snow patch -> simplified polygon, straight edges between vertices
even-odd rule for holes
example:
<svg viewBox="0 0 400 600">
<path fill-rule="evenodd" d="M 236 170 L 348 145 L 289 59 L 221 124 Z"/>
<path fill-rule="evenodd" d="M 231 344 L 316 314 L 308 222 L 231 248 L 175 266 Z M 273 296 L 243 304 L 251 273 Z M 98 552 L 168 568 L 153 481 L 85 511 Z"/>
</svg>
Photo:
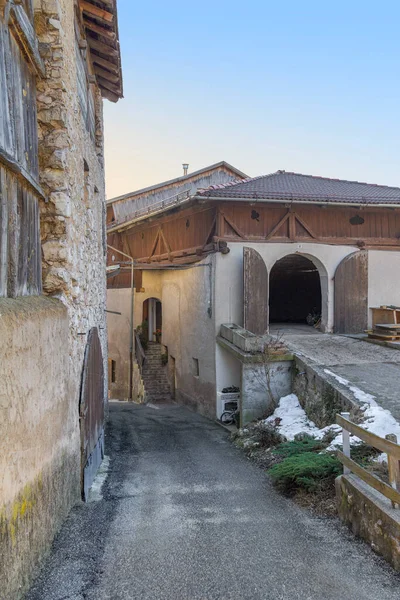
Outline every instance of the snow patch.
<svg viewBox="0 0 400 600">
<path fill-rule="evenodd" d="M 278 419 L 281 419 L 277 428 L 278 432 L 289 440 L 293 440 L 296 434 L 305 433 L 317 439 L 321 439 L 330 431 L 341 432 L 341 428 L 335 424 L 319 429 L 314 422 L 309 419 L 300 404 L 298 398 L 295 394 L 291 394 L 281 398 L 278 405 L 273 414 L 264 421 L 265 423 L 272 424 Z"/>
<path fill-rule="evenodd" d="M 332 432 L 337 434 L 327 449 L 333 452 L 337 447 L 342 445 L 342 430 L 340 426 L 333 424 L 320 429 L 308 418 L 306 413 L 299 403 L 298 398 L 294 393 L 281 398 L 278 405 L 273 414 L 264 421 L 264 422 L 274 426 L 278 418 L 278 423 L 276 427 L 278 432 L 290 441 L 294 439 L 297 433 L 305 433 L 317 439 L 322 439 L 327 433 Z M 365 429 L 383 438 L 390 433 L 394 433 L 400 442 L 400 424 L 397 422 L 389 411 L 378 406 L 373 396 L 360 391 L 364 399 L 364 403 L 361 407 L 364 414 L 364 420 L 361 426 Z M 357 436 L 350 435 L 350 444 L 355 445 L 362 442 Z M 382 461 L 386 460 L 383 455 Z"/>
</svg>

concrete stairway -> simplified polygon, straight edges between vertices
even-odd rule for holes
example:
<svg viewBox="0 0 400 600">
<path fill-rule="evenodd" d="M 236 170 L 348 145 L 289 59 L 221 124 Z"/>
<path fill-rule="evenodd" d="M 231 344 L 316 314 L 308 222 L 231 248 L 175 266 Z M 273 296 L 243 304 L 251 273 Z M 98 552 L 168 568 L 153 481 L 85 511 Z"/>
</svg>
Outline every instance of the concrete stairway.
<svg viewBox="0 0 400 600">
<path fill-rule="evenodd" d="M 142 376 L 145 392 L 145 402 L 164 402 L 168 403 L 172 401 L 169 382 L 168 384 L 166 367 L 162 363 L 161 357 L 162 347 L 160 344 L 150 342 L 146 351 L 146 360 L 143 367 Z"/>
</svg>

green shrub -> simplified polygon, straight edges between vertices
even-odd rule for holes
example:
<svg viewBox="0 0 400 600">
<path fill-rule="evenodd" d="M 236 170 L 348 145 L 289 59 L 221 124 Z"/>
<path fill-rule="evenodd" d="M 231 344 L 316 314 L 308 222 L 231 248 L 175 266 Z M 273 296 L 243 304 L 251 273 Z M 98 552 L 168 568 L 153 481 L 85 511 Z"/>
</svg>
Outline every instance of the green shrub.
<svg viewBox="0 0 400 600">
<path fill-rule="evenodd" d="M 275 486 L 286 495 L 291 495 L 301 489 L 310 492 L 316 491 L 320 487 L 331 482 L 333 486 L 334 478 L 339 475 L 342 469 L 340 463 L 336 457 L 330 454 L 323 453 L 319 454 L 312 452 L 306 452 L 289 456 L 279 463 L 275 465 L 268 471 L 273 480 Z"/>
<path fill-rule="evenodd" d="M 302 454 L 308 452 L 319 452 L 326 448 L 326 444 L 321 441 L 311 437 L 304 437 L 303 439 L 284 442 L 274 449 L 274 454 L 281 456 L 285 458 L 296 455 Z"/>
</svg>

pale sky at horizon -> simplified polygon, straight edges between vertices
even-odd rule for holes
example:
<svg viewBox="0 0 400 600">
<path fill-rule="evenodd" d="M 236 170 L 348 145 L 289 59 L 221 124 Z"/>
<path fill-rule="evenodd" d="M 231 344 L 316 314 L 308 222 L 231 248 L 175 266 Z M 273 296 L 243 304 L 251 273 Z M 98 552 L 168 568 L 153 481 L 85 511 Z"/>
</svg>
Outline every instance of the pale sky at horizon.
<svg viewBox="0 0 400 600">
<path fill-rule="evenodd" d="M 109 198 L 182 175 L 182 162 L 190 163 L 190 172 L 224 159 L 252 177 L 282 169 L 316 175 L 400 186 L 400 37 L 399 33 L 400 3 L 338 0 L 332 7 L 315 0 L 273 2 L 250 0 L 245 4 L 236 0 L 215 2 L 204 0 L 201 5 L 177 0 L 138 2 L 130 0 L 118 0 L 125 98 L 115 105 L 106 101 L 104 105 L 106 141 L 106 185 Z"/>
</svg>

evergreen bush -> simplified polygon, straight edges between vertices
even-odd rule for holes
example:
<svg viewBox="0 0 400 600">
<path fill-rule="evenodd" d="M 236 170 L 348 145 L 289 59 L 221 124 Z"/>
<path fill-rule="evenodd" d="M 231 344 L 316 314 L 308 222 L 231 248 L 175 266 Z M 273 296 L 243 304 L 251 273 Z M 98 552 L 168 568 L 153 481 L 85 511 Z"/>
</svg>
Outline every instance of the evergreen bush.
<svg viewBox="0 0 400 600">
<path fill-rule="evenodd" d="M 275 486 L 283 493 L 287 495 L 292 495 L 301 488 L 307 492 L 314 492 L 319 488 L 330 483 L 333 485 L 335 477 L 339 475 L 342 469 L 341 464 L 335 456 L 327 453 L 305 452 L 289 456 L 279 463 L 275 465 L 268 471 L 273 480 Z"/>
</svg>

